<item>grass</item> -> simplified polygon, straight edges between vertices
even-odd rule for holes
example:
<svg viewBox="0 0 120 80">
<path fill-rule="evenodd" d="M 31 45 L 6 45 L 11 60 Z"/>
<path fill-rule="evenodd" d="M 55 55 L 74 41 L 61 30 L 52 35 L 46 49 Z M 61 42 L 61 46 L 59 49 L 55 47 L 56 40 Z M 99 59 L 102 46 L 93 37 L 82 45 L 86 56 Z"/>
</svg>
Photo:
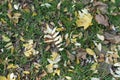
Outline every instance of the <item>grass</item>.
<svg viewBox="0 0 120 80">
<path fill-rule="evenodd" d="M 80 34 L 78 33 L 82 32 L 83 36 L 81 39 L 77 39 L 77 41 L 81 43 L 82 48 L 86 48 L 88 47 L 92 48 L 93 43 L 93 39 L 94 40 L 100 41 L 97 39 L 96 33 L 100 33 L 103 31 L 109 31 L 107 28 L 102 25 L 99 25 L 95 20 L 91 21 L 93 22 L 93 25 L 86 30 L 83 30 L 83 28 L 77 28 L 75 22 L 76 18 L 74 12 L 82 9 L 87 5 L 82 4 L 81 1 L 81 0 L 76 3 L 74 8 L 70 6 L 73 6 L 73 0 L 63 0 L 62 4 L 61 5 L 60 10 L 57 9 L 57 5 L 59 2 L 59 0 L 35 0 L 31 2 L 31 0 L 26 0 L 22 2 L 21 3 L 25 4 L 26 2 L 28 9 L 28 11 L 22 10 L 15 10 L 14 7 L 12 13 L 17 13 L 15 12 L 21 13 L 21 16 L 18 23 L 15 24 L 12 20 L 9 19 L 7 15 L 8 11 L 8 1 L 6 0 L 1 3 L 3 1 L 0 1 L 0 27 L 0 50 L 1 48 L 0 57 L 0 75 L 6 76 L 11 72 L 16 72 L 21 70 L 15 70 L 13 69 L 9 70 L 7 69 L 7 65 L 10 64 L 10 63 L 19 65 L 22 68 L 30 71 L 30 74 L 28 75 L 28 79 L 25 80 L 35 80 L 36 76 L 41 74 L 43 69 L 44 70 L 47 71 L 46 66 L 48 63 L 47 58 L 49 58 L 51 53 L 49 51 L 45 51 L 45 47 L 48 45 L 44 43 L 44 41 L 43 36 L 44 38 L 43 30 L 44 24 L 42 23 L 47 23 L 54 22 L 54 23 L 57 27 L 61 27 L 60 26 L 57 21 L 61 21 L 64 28 L 65 26 L 66 30 L 59 33 L 63 35 L 65 35 L 67 33 L 71 34 L 69 33 L 73 32 L 73 34 Z M 77 65 L 75 60 L 71 65 L 74 66 L 73 72 L 69 72 L 68 69 L 70 69 L 70 65 L 66 67 L 63 66 L 64 61 L 67 60 L 65 61 L 69 60 L 65 51 L 60 52 L 62 59 L 59 63 L 61 72 L 60 74 L 62 75 L 58 76 L 54 76 L 51 74 L 49 74 L 42 78 L 42 80 L 62 80 L 63 77 L 68 76 L 72 77 L 72 80 L 90 80 L 91 77 L 101 77 L 101 75 L 91 73 L 93 72 L 90 68 L 92 64 L 87 64 L 89 65 L 85 66 L 84 67 L 79 64 L 78 63 Z M 111 11 L 115 12 L 119 12 L 120 11 L 119 0 L 116 0 L 116 3 L 112 3 L 111 1 L 106 1 L 109 7 L 108 8 L 108 14 L 110 24 L 114 24 L 115 26 L 119 26 L 117 29 L 117 33 L 119 33 L 120 31 L 120 15 L 114 16 L 110 14 Z M 21 36 L 26 40 L 32 39 L 36 44 L 36 48 L 35 49 L 39 51 L 40 54 L 39 55 L 32 58 L 26 58 L 26 57 L 23 53 L 24 49 L 23 44 L 26 42 L 22 42 L 20 39 Z M 7 43 L 2 40 L 2 35 L 6 35 L 7 36 L 12 40 L 9 41 L 13 43 L 14 49 L 13 53 L 10 52 L 12 51 L 8 49 L 7 50 L 5 46 Z M 33 62 L 39 62 L 39 63 L 41 66 L 38 70 L 39 73 L 35 73 Z M 50 8 L 44 7 L 46 6 L 41 7 L 40 5 L 44 3 L 48 3 L 52 5 Z M 104 75 L 103 79 L 101 80 L 111 80 L 111 75 Z M 34 6 L 35 10 L 35 11 L 37 14 L 36 16 L 32 16 L 33 14 L 33 12 L 31 6 Z M 64 49 L 70 49 L 74 47 L 73 44 L 69 44 L 71 45 Z M 18 0 L 11 2 L 12 7 L 15 4 L 13 3 L 17 3 L 20 1 Z M 70 22 L 69 18 L 71 17 L 73 18 Z M 3 19 L 5 22 L 5 23 L 1 20 Z M 4 50 L 2 53 L 2 49 Z M 115 7 L 115 9 L 112 8 Z M 67 9 L 67 11 L 64 10 Z"/>
</svg>

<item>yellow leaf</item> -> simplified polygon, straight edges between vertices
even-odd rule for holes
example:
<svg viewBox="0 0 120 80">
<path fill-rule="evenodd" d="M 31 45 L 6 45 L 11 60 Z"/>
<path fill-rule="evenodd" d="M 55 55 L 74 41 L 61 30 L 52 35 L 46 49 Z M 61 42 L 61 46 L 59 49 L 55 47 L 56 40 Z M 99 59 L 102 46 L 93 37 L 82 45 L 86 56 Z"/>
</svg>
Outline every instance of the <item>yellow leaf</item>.
<svg viewBox="0 0 120 80">
<path fill-rule="evenodd" d="M 77 39 L 76 38 L 72 38 L 71 41 L 71 43 L 76 43 L 77 41 Z"/>
<path fill-rule="evenodd" d="M 11 10 L 12 10 L 12 5 L 9 1 L 8 5 L 8 9 Z"/>
<path fill-rule="evenodd" d="M 25 51 L 24 54 L 27 58 L 28 56 L 28 58 L 32 56 L 32 54 L 31 50 L 27 50 L 29 51 Z"/>
<path fill-rule="evenodd" d="M 13 73 L 9 73 L 7 76 L 7 80 L 18 80 L 20 79 L 17 79 L 17 75 L 16 75 Z"/>
<path fill-rule="evenodd" d="M 95 55 L 95 52 L 91 49 L 90 48 L 86 48 L 86 52 L 90 55 Z"/>
<path fill-rule="evenodd" d="M 54 70 L 54 71 L 53 75 L 58 74 L 56 75 L 60 76 L 60 71 L 61 70 L 58 69 Z"/>
<path fill-rule="evenodd" d="M 5 76 L 0 76 L 0 80 L 7 80 Z"/>
<path fill-rule="evenodd" d="M 20 40 L 24 42 L 26 40 L 21 36 L 20 35 Z"/>
<path fill-rule="evenodd" d="M 60 27 L 60 28 L 55 29 L 58 31 L 65 31 L 65 28 L 64 27 Z"/>
<path fill-rule="evenodd" d="M 77 20 L 76 21 L 77 27 L 84 27 L 84 31 L 86 29 L 91 25 L 92 25 L 92 18 L 93 18 L 91 14 L 87 12 L 87 9 L 84 9 L 84 11 L 83 9 L 81 13 L 79 10 L 79 13 L 75 13 L 76 16 L 77 14 Z"/>
<path fill-rule="evenodd" d="M 27 74 L 27 75 L 31 73 L 28 71 L 23 71 L 23 74 Z"/>
<path fill-rule="evenodd" d="M 19 19 L 21 15 L 20 13 L 14 13 L 13 18 L 12 16 L 13 20 L 13 21 L 15 24 L 18 23 Z"/>
<path fill-rule="evenodd" d="M 4 24 L 8 23 L 2 18 L 1 17 L 1 22 Z"/>
<path fill-rule="evenodd" d="M 48 73 L 52 73 L 53 71 L 53 64 L 50 64 L 46 66 Z"/>
<path fill-rule="evenodd" d="M 11 69 L 12 68 L 13 69 L 18 68 L 18 65 L 10 64 L 7 66 L 7 69 Z"/>
<path fill-rule="evenodd" d="M 91 70 L 96 70 L 98 63 L 94 63 L 91 67 Z"/>
<path fill-rule="evenodd" d="M 37 13 L 34 11 L 32 14 L 32 16 L 37 16 Z"/>
</svg>

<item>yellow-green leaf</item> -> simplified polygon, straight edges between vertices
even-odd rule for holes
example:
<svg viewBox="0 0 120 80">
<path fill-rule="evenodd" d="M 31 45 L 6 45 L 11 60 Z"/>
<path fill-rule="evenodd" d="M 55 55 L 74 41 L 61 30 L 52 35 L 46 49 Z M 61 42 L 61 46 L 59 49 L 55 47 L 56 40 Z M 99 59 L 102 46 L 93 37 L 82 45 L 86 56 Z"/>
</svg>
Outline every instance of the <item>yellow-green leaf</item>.
<svg viewBox="0 0 120 80">
<path fill-rule="evenodd" d="M 91 49 L 90 48 L 86 48 L 86 52 L 90 55 L 95 55 L 95 52 Z"/>
<path fill-rule="evenodd" d="M 0 80 L 7 80 L 5 76 L 0 76 Z"/>
<path fill-rule="evenodd" d="M 7 69 L 11 69 L 12 68 L 13 69 L 18 68 L 18 65 L 10 64 L 7 66 Z"/>
<path fill-rule="evenodd" d="M 10 40 L 7 36 L 3 35 L 2 36 L 3 41 L 7 42 L 11 41 Z"/>
</svg>

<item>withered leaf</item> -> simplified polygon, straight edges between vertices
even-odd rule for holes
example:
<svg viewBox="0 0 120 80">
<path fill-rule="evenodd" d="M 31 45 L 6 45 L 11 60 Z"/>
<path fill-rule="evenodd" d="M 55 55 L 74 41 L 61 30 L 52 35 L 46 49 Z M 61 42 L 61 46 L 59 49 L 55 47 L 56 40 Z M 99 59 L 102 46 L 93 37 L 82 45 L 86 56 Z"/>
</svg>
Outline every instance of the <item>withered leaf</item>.
<svg viewBox="0 0 120 80">
<path fill-rule="evenodd" d="M 36 77 L 36 80 L 43 80 L 41 79 L 47 75 L 47 73 L 44 69 L 41 74 L 40 73 L 38 77 Z"/>
<path fill-rule="evenodd" d="M 93 3 L 93 5 L 96 9 L 97 7 L 97 11 L 98 9 L 102 14 L 107 13 L 108 5 L 102 2 L 98 1 L 97 1 Z"/>
<path fill-rule="evenodd" d="M 72 54 L 67 50 L 66 49 L 67 57 L 72 61 L 76 60 L 75 59 L 75 56 Z"/>
<path fill-rule="evenodd" d="M 100 75 L 101 73 L 101 76 L 104 76 L 109 74 L 110 73 L 110 69 L 111 65 L 104 62 L 102 62 L 99 64 L 98 71 Z"/>
<path fill-rule="evenodd" d="M 101 14 L 97 14 L 99 15 L 95 15 L 95 19 L 97 23 L 103 25 L 107 27 L 108 26 L 109 26 L 108 18 L 105 14 L 105 16 Z"/>
<path fill-rule="evenodd" d="M 87 52 L 85 50 L 80 48 L 80 49 L 77 50 L 77 54 L 76 55 L 77 59 L 86 59 Z"/>
<path fill-rule="evenodd" d="M 107 32 L 104 33 L 105 39 L 106 40 L 112 43 L 119 44 L 120 42 L 120 35 L 114 35 Z"/>
</svg>

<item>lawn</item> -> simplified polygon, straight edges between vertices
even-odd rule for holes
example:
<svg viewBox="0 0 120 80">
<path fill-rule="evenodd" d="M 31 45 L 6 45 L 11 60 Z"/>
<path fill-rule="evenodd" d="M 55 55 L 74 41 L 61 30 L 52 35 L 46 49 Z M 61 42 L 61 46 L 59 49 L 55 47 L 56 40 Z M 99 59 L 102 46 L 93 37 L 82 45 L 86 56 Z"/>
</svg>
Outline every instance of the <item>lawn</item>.
<svg viewBox="0 0 120 80">
<path fill-rule="evenodd" d="M 120 0 L 0 0 L 0 80 L 119 80 L 120 78 L 120 20 Z"/>
</svg>

